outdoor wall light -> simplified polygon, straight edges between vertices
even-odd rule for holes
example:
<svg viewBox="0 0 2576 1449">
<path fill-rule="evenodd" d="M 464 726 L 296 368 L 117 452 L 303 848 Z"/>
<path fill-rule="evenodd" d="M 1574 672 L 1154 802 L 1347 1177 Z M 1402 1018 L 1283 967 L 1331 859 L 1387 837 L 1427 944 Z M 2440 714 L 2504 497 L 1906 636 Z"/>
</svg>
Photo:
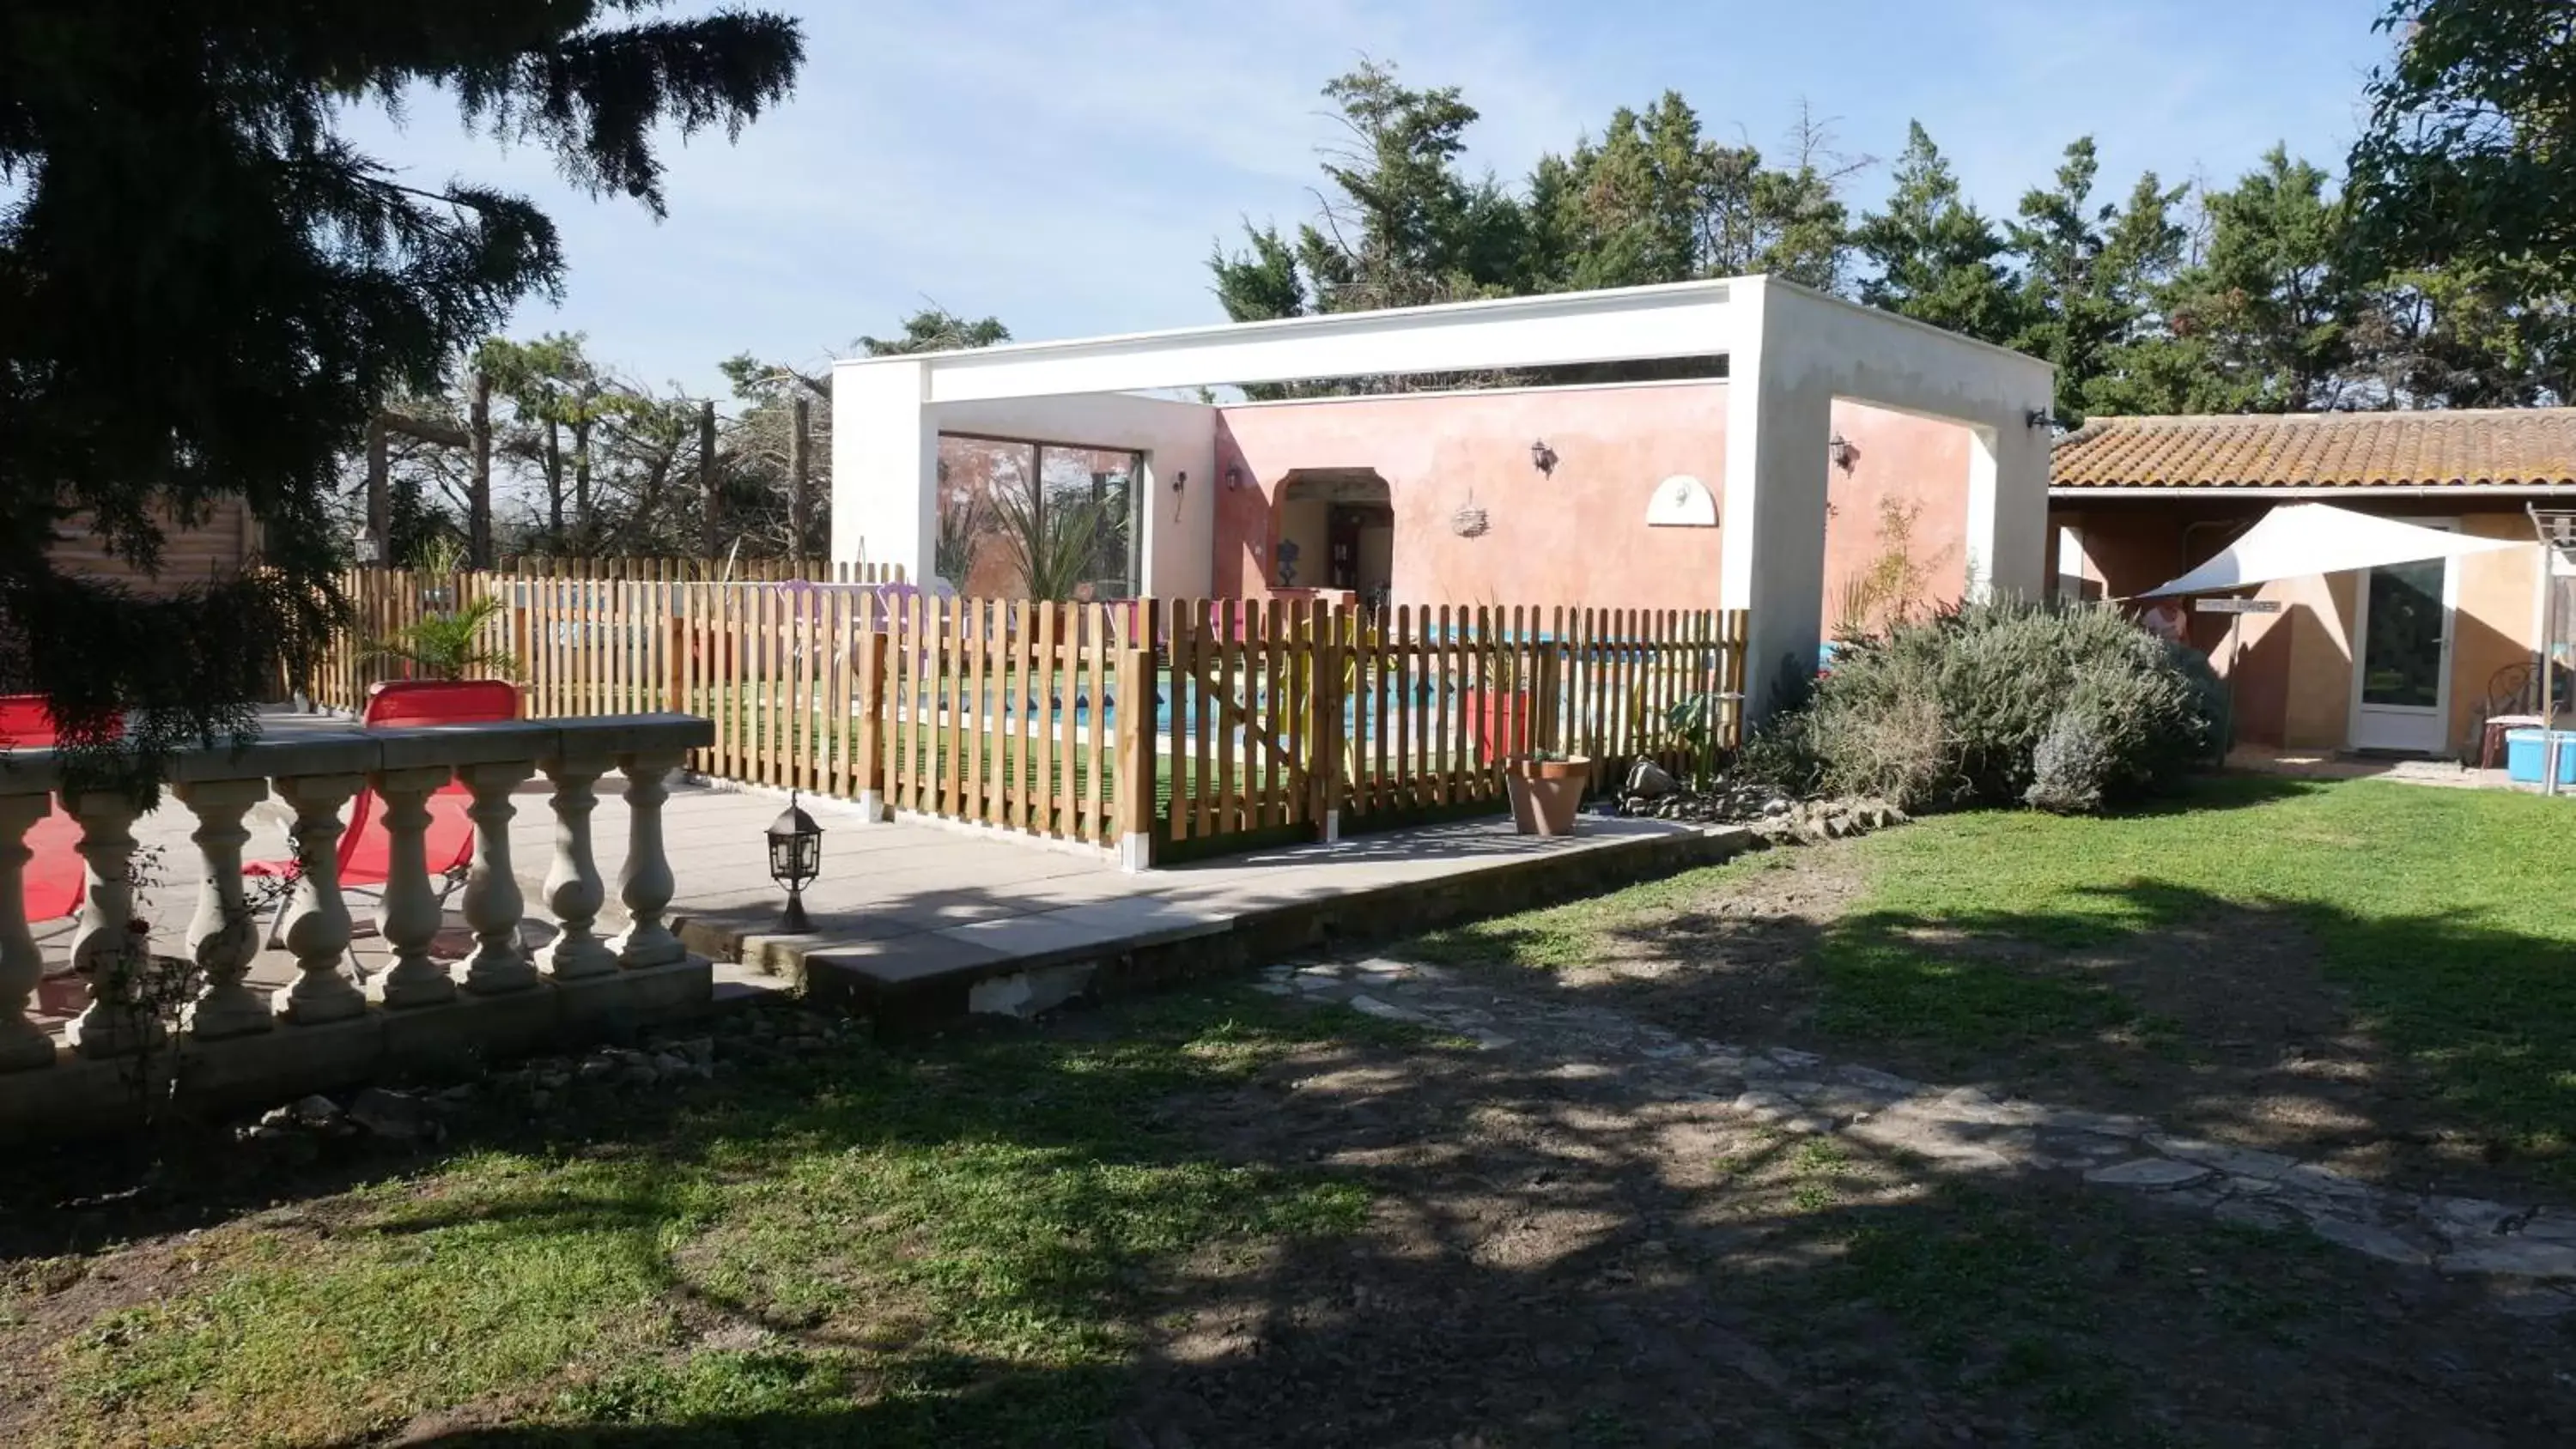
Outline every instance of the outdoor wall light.
<svg viewBox="0 0 2576 1449">
<path fill-rule="evenodd" d="M 1176 494 L 1182 492 L 1187 481 L 1188 475 L 1186 469 L 1176 470 L 1171 489 Z"/>
<path fill-rule="evenodd" d="M 1225 475 L 1227 486 L 1230 491 L 1239 490 L 1243 485 L 1243 475 L 1240 467 L 1230 466 L 1226 470 Z"/>
<path fill-rule="evenodd" d="M 1829 455 L 1833 464 L 1842 471 L 1848 473 L 1854 468 L 1858 453 L 1857 447 L 1836 431 L 1829 439 Z"/>
<path fill-rule="evenodd" d="M 788 892 L 788 902 L 780 921 L 781 930 L 799 934 L 812 928 L 801 902 L 801 891 L 819 875 L 821 827 L 798 805 L 793 791 L 789 805 L 766 831 L 770 873 Z"/>
<path fill-rule="evenodd" d="M 1558 455 L 1543 438 L 1533 442 L 1530 447 L 1530 454 L 1534 467 L 1544 475 L 1551 476 L 1559 460 Z"/>
<path fill-rule="evenodd" d="M 2053 427 L 2057 422 L 2052 408 L 2042 407 L 2031 409 L 2026 416 L 2027 425 L 2034 430 Z"/>
</svg>

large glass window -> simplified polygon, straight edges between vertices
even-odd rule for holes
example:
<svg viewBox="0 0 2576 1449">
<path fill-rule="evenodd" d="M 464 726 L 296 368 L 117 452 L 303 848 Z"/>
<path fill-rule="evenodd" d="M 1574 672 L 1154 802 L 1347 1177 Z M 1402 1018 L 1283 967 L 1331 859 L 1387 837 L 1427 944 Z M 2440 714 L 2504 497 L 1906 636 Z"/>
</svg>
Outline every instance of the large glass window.
<svg viewBox="0 0 2576 1449">
<path fill-rule="evenodd" d="M 1141 453 L 1039 442 L 944 434 L 940 440 L 939 534 L 935 564 L 937 574 L 966 595 L 1064 600 L 1104 600 L 1134 597 L 1141 581 Z"/>
</svg>

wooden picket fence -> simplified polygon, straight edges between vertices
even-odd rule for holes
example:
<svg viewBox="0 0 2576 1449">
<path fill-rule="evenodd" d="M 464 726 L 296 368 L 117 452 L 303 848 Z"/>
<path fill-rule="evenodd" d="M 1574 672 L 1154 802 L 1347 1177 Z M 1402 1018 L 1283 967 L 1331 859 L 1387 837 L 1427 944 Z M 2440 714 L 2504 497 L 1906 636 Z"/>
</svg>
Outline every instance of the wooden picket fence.
<svg viewBox="0 0 2576 1449">
<path fill-rule="evenodd" d="M 1744 617 L 1740 612 L 1400 606 L 1376 616 L 1310 601 L 1186 600 L 1169 604 L 1160 632 L 1169 679 L 1164 727 L 1170 806 L 1161 838 L 1175 844 L 1247 834 L 1347 829 L 1495 808 L 1506 799 L 1505 762 L 1534 750 L 1590 758 L 1595 789 L 1640 755 L 1686 770 L 1694 751 L 1732 746 L 1741 731 Z M 1697 740 L 1673 724 L 1677 708 L 1701 700 L 1709 724 Z"/>
<path fill-rule="evenodd" d="M 374 681 L 399 674 L 360 646 L 426 614 L 498 599 L 482 643 L 511 657 L 531 718 L 680 710 L 714 719 L 716 740 L 689 763 L 707 777 L 830 795 L 1108 850 L 1176 857 L 1501 808 L 1506 760 L 1531 750 L 1590 757 L 1597 788 L 1638 755 L 1684 769 L 1693 751 L 1735 744 L 1742 722 L 1744 615 L 1714 611 L 1399 607 L 1378 615 L 1312 601 L 1174 600 L 1081 604 L 933 597 L 873 580 L 752 582 L 678 578 L 640 567 L 626 573 L 500 572 L 442 577 L 366 571 L 348 581 L 358 623 L 327 655 L 308 691 L 317 705 L 357 711 Z M 1676 711 L 1697 700 L 1707 725 L 1695 736 L 1674 726 Z"/>
</svg>

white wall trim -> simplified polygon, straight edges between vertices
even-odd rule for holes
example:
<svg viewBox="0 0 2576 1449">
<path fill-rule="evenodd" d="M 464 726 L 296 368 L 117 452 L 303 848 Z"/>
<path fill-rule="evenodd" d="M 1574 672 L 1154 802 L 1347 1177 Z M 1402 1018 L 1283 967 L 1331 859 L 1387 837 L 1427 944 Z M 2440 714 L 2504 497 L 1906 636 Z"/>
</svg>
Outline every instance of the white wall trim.
<svg viewBox="0 0 2576 1449">
<path fill-rule="evenodd" d="M 1217 409 L 1227 412 L 1293 407 L 1310 407 L 1393 402 L 1414 399 L 1498 398 L 1541 394 L 1583 394 L 1690 388 L 1725 389 L 1730 378 L 1709 377 L 1521 386 L 1496 388 L 1457 388 L 1398 393 L 1348 394 L 1325 397 L 1248 400 L 1215 403 Z"/>
<path fill-rule="evenodd" d="M 1725 303 L 1731 278 L 1624 288 L 1485 299 L 1359 312 L 1333 313 L 1246 322 L 1209 324 L 1081 338 L 1004 343 L 992 347 L 837 360 L 836 367 L 870 367 L 906 358 L 944 361 L 962 358 L 1015 360 L 1052 354 L 1083 354 L 1126 349 L 1137 345 L 1186 344 L 1203 340 L 1260 341 L 1305 334 L 1328 335 L 1338 332 L 1372 332 L 1459 317 L 1514 319 L 1521 315 L 1646 310 L 1679 304 Z M 1221 384 L 1232 379 L 1206 379 L 1182 386 Z"/>
</svg>

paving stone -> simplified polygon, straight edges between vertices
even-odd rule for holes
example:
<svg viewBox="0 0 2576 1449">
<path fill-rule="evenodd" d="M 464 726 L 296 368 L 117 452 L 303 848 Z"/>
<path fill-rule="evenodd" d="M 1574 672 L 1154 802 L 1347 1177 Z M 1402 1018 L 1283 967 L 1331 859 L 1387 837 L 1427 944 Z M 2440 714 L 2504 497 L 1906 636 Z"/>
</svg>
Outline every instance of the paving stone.
<svg viewBox="0 0 2576 1449">
<path fill-rule="evenodd" d="M 1391 1004 L 1371 995 L 1360 993 L 1350 997 L 1347 1003 L 1352 1009 L 1376 1018 L 1407 1023 L 1420 1023 L 1424 1019 L 1420 1013 Z"/>
<path fill-rule="evenodd" d="M 2312 1164 L 2301 1164 L 2277 1175 L 2284 1186 L 2296 1190 L 2343 1198 L 2368 1198 L 2376 1195 L 2374 1190 L 2366 1184 Z"/>
<path fill-rule="evenodd" d="M 2508 1223 L 2522 1217 L 2523 1210 L 2487 1200 L 2441 1196 L 2435 1196 L 2427 1202 L 2427 1212 L 2445 1232 L 2455 1236 L 2472 1238 L 2498 1235 Z"/>
<path fill-rule="evenodd" d="M 1270 982 L 1255 983 L 1252 989 L 1265 994 L 1283 997 L 1295 996 L 1296 992 L 1293 987 L 1286 984 Z"/>
<path fill-rule="evenodd" d="M 2151 1191 L 2177 1189 L 2203 1181 L 2215 1175 L 2214 1170 L 2200 1164 L 2163 1158 L 2150 1157 L 2097 1167 L 2085 1172 L 2085 1180 L 2099 1185 L 2127 1187 Z"/>
<path fill-rule="evenodd" d="M 2508 1235 L 2458 1249 L 2443 1256 L 2438 1265 L 2443 1273 L 2483 1273 L 2547 1279 L 2576 1279 L 2576 1244 L 2521 1239 L 2518 1235 Z"/>
<path fill-rule="evenodd" d="M 1846 1065 L 1836 1069 L 1835 1075 L 1841 1081 L 1873 1091 L 1892 1093 L 1902 1096 L 1911 1096 L 1923 1090 L 1923 1084 L 1893 1074 L 1863 1066 Z"/>
<path fill-rule="evenodd" d="M 2411 1266 L 2424 1266 L 2432 1257 L 2428 1251 L 2389 1228 L 2330 1217 L 2310 1217 L 2308 1225 L 2313 1233 L 2339 1245 L 2385 1261 Z"/>
<path fill-rule="evenodd" d="M 2154 1130 L 2154 1124 L 2147 1119 L 2128 1115 L 2069 1109 L 2052 1109 L 2045 1114 L 2045 1126 L 2056 1129 L 2085 1132 L 2128 1138 L 2139 1138 Z"/>
<path fill-rule="evenodd" d="M 2284 1155 L 2150 1132 L 2143 1139 L 2150 1147 L 2169 1156 L 2215 1168 L 2234 1176 L 2269 1179 L 2278 1177 L 2301 1165 L 2296 1159 Z"/>
<path fill-rule="evenodd" d="M 1806 1070 L 1822 1064 L 1824 1059 L 1818 1054 L 1782 1047 L 1769 1049 L 1768 1055 L 1782 1066 L 1794 1070 Z"/>
<path fill-rule="evenodd" d="M 2565 1210 L 2544 1208 L 2535 1211 L 2517 1231 L 2517 1235 L 2527 1239 L 2543 1241 L 2576 1242 L 2576 1214 Z"/>
</svg>

